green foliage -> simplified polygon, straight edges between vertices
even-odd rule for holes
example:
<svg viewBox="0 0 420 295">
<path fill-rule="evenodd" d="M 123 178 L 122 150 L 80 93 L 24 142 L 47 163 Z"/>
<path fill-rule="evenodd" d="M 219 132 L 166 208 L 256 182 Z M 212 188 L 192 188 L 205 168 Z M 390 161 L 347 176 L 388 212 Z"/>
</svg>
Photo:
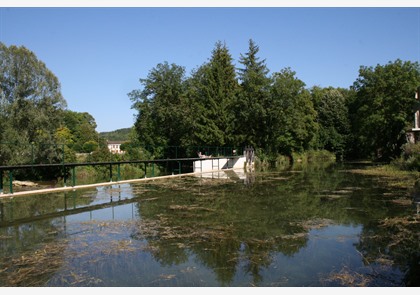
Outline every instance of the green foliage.
<svg viewBox="0 0 420 295">
<path fill-rule="evenodd" d="M 89 141 L 88 141 L 83 144 L 83 148 L 84 152 L 89 153 L 90 153 L 96 150 L 97 148 L 98 150 L 98 142 L 91 140 Z"/>
<path fill-rule="evenodd" d="M 145 147 L 180 145 L 183 136 L 185 136 L 185 124 L 182 114 L 186 105 L 185 98 L 184 79 L 185 69 L 174 64 L 170 65 L 166 62 L 158 65 L 150 71 L 146 79 L 140 79 L 140 83 L 144 86 L 142 90 L 135 90 L 129 93 L 133 106 L 138 112 L 135 128 L 139 136 L 138 141 Z M 162 150 L 149 150 L 157 157 L 163 157 Z"/>
<path fill-rule="evenodd" d="M 317 120 L 319 127 L 316 141 L 317 141 L 316 147 L 321 150 L 324 149 L 333 152 L 341 157 L 345 154 L 346 147 L 350 132 L 350 124 L 346 97 L 347 91 L 343 89 L 335 89 L 331 87 L 326 88 L 314 87 L 311 90 L 312 100 L 314 104 L 314 107 L 317 113 Z"/>
<path fill-rule="evenodd" d="M 327 162 L 331 163 L 336 161 L 336 155 L 333 153 L 327 150 L 309 150 L 302 153 L 293 153 L 294 162 L 311 163 L 318 163 Z"/>
<path fill-rule="evenodd" d="M 182 146 L 185 154 L 193 153 L 190 146 L 239 146 L 252 145 L 258 150 L 262 161 L 274 162 L 278 154 L 290 157 L 294 154 L 314 149 L 330 151 L 340 158 L 367 158 L 372 156 L 377 159 L 390 159 L 398 156 L 405 141 L 405 131 L 411 123 L 415 104 L 414 93 L 420 83 L 418 63 L 404 62 L 398 60 L 385 66 L 369 67 L 361 67 L 358 78 L 351 89 L 313 87 L 309 90 L 305 88 L 305 83 L 296 77 L 296 73 L 289 68 L 283 69 L 268 76 L 269 71 L 264 61 L 258 57 L 259 48 L 253 40 L 249 40 L 248 52 L 240 57 L 239 62 L 242 66 L 235 71 L 232 58 L 226 45 L 217 41 L 209 61 L 191 72 L 191 77 L 185 78 L 183 68 L 175 65 L 160 64 L 148 74 L 148 78 L 140 80 L 143 85 L 143 90 L 135 90 L 129 94 L 138 113 L 135 129 L 142 147 L 150 146 L 149 151 L 156 157 L 174 156 L 166 152 L 170 146 Z"/>
<path fill-rule="evenodd" d="M 61 94 L 60 84 L 57 78 L 46 66 L 42 61 L 38 60 L 34 53 L 23 47 L 12 46 L 8 47 L 0 42 L 0 117 L 1 121 L 0 134 L 0 142 L 3 146 L 0 150 L 0 163 L 11 165 L 15 164 L 42 163 L 60 163 L 62 159 L 62 149 L 56 146 L 55 137 L 56 132 L 62 123 L 62 112 L 66 106 L 66 102 Z M 50 171 L 40 173 L 32 176 L 38 178 L 52 177 L 60 171 Z"/>
<path fill-rule="evenodd" d="M 392 166 L 397 167 L 402 170 L 415 171 L 420 171 L 420 143 L 412 144 L 414 143 L 407 143 L 402 146 L 402 155 L 399 157 L 391 161 Z"/>
<path fill-rule="evenodd" d="M 171 156 L 166 152 L 170 146 L 182 146 L 187 154 L 192 153 L 190 146 L 237 146 L 252 145 L 275 160 L 279 152 L 290 156 L 293 151 L 302 151 L 315 146 L 315 140 L 318 129 L 315 112 L 310 93 L 303 82 L 295 77 L 295 72 L 285 69 L 268 78 L 269 71 L 264 61 L 258 58 L 259 47 L 250 39 L 248 52 L 239 59 L 242 66 L 236 73 L 232 58 L 226 45 L 217 41 L 210 60 L 193 71 L 191 77 L 184 79 L 184 71 L 176 71 L 181 68 L 174 65 L 160 64 L 150 72 L 147 79 L 140 79 L 144 89 L 132 91 L 129 95 L 139 113 L 135 125 L 139 142 L 145 147 L 154 147 L 148 150 L 156 157 Z"/>
<path fill-rule="evenodd" d="M 130 139 L 130 135 L 131 133 L 133 128 L 129 127 L 131 128 L 126 128 L 118 129 L 113 131 L 105 132 L 100 132 L 100 137 L 107 139 L 105 140 L 114 141 L 126 141 Z"/>
<path fill-rule="evenodd" d="M 98 145 L 100 144 L 99 139 L 99 135 L 96 129 L 97 125 L 93 116 L 86 112 L 76 112 L 68 110 L 63 111 L 64 127 L 61 127 L 61 138 L 57 138 L 62 140 L 77 153 L 89 153 L 95 150 Z M 67 129 L 65 134 L 63 128 Z"/>
<path fill-rule="evenodd" d="M 406 169 L 417 169 L 420 164 L 415 147 L 406 144 L 406 131 L 412 127 L 414 109 L 420 105 L 413 96 L 420 83 L 420 63 L 398 60 L 374 67 L 361 66 L 359 76 L 350 89 L 312 87 L 309 91 L 291 68 L 281 69 L 270 76 L 265 61 L 258 56 L 259 48 L 253 40 L 249 40 L 248 51 L 239 58 L 240 67 L 236 69 L 232 57 L 225 43 L 217 42 L 208 61 L 193 71 L 190 77 L 186 77 L 184 67 L 165 62 L 154 67 L 145 79 L 140 79 L 141 89 L 134 90 L 128 94 L 138 114 L 134 127 L 98 134 L 95 120 L 89 113 L 66 110 L 66 102 L 62 96 L 58 79 L 33 53 L 24 47 L 0 45 L 0 164 L 57 163 L 78 161 L 81 153 L 88 154 L 85 160 L 93 162 L 117 160 L 195 156 L 199 146 L 225 147 L 253 145 L 262 164 L 279 161 L 279 154 L 284 156 L 284 161 L 313 150 L 326 150 L 340 157 L 344 155 L 350 158 L 369 158 L 388 161 L 392 159 Z M 106 147 L 106 140 L 116 139 L 127 141 L 122 147 L 126 154 L 113 156 Z M 54 177 L 61 174 L 58 170 L 31 176 L 37 178 Z"/>
<path fill-rule="evenodd" d="M 238 88 L 238 84 L 236 78 L 235 68 L 232 62 L 232 58 L 226 45 L 218 41 L 212 53 L 210 61 L 202 66 L 193 73 L 193 77 L 189 82 L 190 91 L 188 93 L 189 105 L 193 111 L 189 111 L 191 124 L 189 134 L 192 138 L 189 142 L 193 145 L 200 146 L 204 145 L 211 146 L 229 146 L 234 145 L 234 115 L 232 108 L 235 102 Z"/>
<path fill-rule="evenodd" d="M 235 128 L 236 144 L 244 146 L 248 145 L 265 148 L 269 144 L 267 141 L 270 129 L 270 118 L 268 112 L 271 106 L 270 95 L 270 88 L 271 80 L 268 76 L 269 71 L 264 60 L 260 60 L 257 56 L 260 48 L 250 39 L 248 51 L 245 55 L 241 55 L 239 62 L 242 64 L 243 68 L 238 68 L 238 76 L 241 83 L 237 98 L 237 102 L 234 107 L 235 117 Z"/>
<path fill-rule="evenodd" d="M 352 127 L 352 132 L 354 136 L 353 144 L 354 144 L 353 150 L 357 156 L 368 157 L 378 160 L 388 161 L 399 156 L 401 152 L 402 145 L 406 143 L 406 137 L 405 133 L 408 127 L 412 128 L 413 114 L 413 108 L 415 104 L 414 95 L 418 86 L 420 85 L 420 67 L 418 63 L 404 62 L 400 60 L 383 65 L 377 65 L 375 68 L 362 66 L 359 71 L 359 76 L 352 88 L 356 93 L 354 98 L 349 105 L 349 111 Z"/>
<path fill-rule="evenodd" d="M 105 145 L 100 145 L 99 148 L 89 154 L 86 158 L 86 162 L 96 162 L 113 161 L 113 155 L 109 151 L 107 146 Z"/>
<path fill-rule="evenodd" d="M 294 152 L 302 152 L 310 148 L 315 144 L 311 141 L 314 139 L 318 129 L 318 125 L 316 121 L 316 115 L 309 91 L 304 88 L 305 84 L 295 76 L 295 72 L 288 68 L 274 74 L 274 82 L 271 91 L 271 106 L 269 110 L 270 128 L 267 143 L 269 144 L 268 149 L 270 153 L 280 153 L 286 155 L 290 155 Z"/>
</svg>

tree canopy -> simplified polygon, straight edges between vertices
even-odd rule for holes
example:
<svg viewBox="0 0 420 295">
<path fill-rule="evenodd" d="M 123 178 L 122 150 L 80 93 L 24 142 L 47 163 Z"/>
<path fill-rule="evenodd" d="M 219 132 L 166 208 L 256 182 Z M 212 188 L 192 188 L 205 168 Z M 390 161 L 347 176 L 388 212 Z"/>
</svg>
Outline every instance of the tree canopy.
<svg viewBox="0 0 420 295">
<path fill-rule="evenodd" d="M 353 152 L 364 158 L 368 157 L 379 159 L 388 160 L 400 156 L 401 152 L 401 148 L 406 142 L 406 131 L 413 126 L 415 98 L 416 89 L 420 86 L 420 67 L 418 63 L 406 61 L 397 60 L 384 65 L 378 65 L 374 67 L 361 66 L 359 72 L 359 76 L 351 88 L 355 91 L 355 96 L 349 105 L 349 115 L 351 119 L 352 129 L 352 133 L 354 137 L 354 143 L 358 146 L 353 148 Z"/>
<path fill-rule="evenodd" d="M 37 164 L 50 164 L 76 161 L 76 153 L 91 152 L 97 148 L 98 142 L 95 119 L 87 112 L 80 113 L 67 110 L 67 103 L 61 93 L 61 86 L 59 80 L 47 67 L 44 62 L 40 61 L 33 52 L 24 47 L 8 46 L 0 42 L 0 165 Z M 59 168 L 42 171 L 18 171 L 18 173 L 36 173 L 30 177 L 41 178 L 50 178 L 62 174 Z"/>
<path fill-rule="evenodd" d="M 259 46 L 250 38 L 247 52 L 240 55 L 237 67 L 226 43 L 216 42 L 208 60 L 188 75 L 183 66 L 165 61 L 156 65 L 145 78 L 140 78 L 140 88 L 131 91 L 128 95 L 138 113 L 137 118 L 125 147 L 133 159 L 141 154 L 156 158 L 182 156 L 195 156 L 199 146 L 236 147 L 254 146 L 261 155 L 289 155 L 314 149 L 328 150 L 342 157 L 372 159 L 388 161 L 400 155 L 406 142 L 406 132 L 413 127 L 414 107 L 420 104 L 413 96 L 420 85 L 420 67 L 418 62 L 397 60 L 373 67 L 361 66 L 358 77 L 349 89 L 313 86 L 310 90 L 291 68 L 278 69 L 270 73 L 265 60 L 259 56 Z M 35 163 L 58 163 L 62 161 L 76 161 L 76 153 L 92 153 L 91 158 L 96 161 L 109 157 L 104 140 L 97 131 L 95 119 L 88 112 L 75 112 L 67 109 L 58 79 L 34 53 L 24 47 L 8 46 L 0 42 L 0 163 L 9 165 Z M 135 151 L 133 144 L 143 146 L 141 153 Z"/>
<path fill-rule="evenodd" d="M 324 149 L 335 153 L 341 157 L 364 158 L 388 160 L 399 155 L 402 145 L 406 142 L 405 133 L 412 123 L 415 88 L 420 85 L 418 62 L 396 60 L 384 66 L 379 65 L 374 68 L 361 66 L 359 76 L 350 89 L 329 87 L 323 88 L 317 86 L 307 89 L 305 83 L 297 77 L 296 72 L 287 67 L 271 73 L 264 60 L 258 56 L 259 46 L 251 39 L 246 53 L 240 55 L 239 62 L 240 66 L 236 68 L 228 48 L 224 42 L 217 41 L 208 61 L 193 71 L 189 77 L 185 77 L 185 71 L 175 79 L 165 76 L 164 72 L 173 72 L 184 67 L 175 65 L 169 66 L 166 62 L 151 70 L 147 79 L 140 79 L 143 88 L 130 93 L 134 108 L 139 111 L 136 123 L 139 141 L 149 145 L 159 146 L 178 145 L 182 147 L 201 145 L 220 146 L 239 146 L 252 145 L 266 155 L 291 154 L 313 149 Z M 174 85 L 171 81 L 177 81 Z"/>
<path fill-rule="evenodd" d="M 61 93 L 61 87 L 57 78 L 35 54 L 24 47 L 7 46 L 0 42 L 0 118 L 1 122 L 0 133 L 0 163 L 20 164 L 32 161 L 48 163 L 55 163 L 61 155 L 57 151 L 55 137 L 56 130 L 62 125 L 62 112 L 66 107 L 66 102 Z"/>
<path fill-rule="evenodd" d="M 240 56 L 239 63 L 243 66 L 237 69 L 237 75 L 240 82 L 240 88 L 237 95 L 237 102 L 235 106 L 235 129 L 237 140 L 237 144 L 262 147 L 268 144 L 267 141 L 271 127 L 268 120 L 269 116 L 268 111 L 271 105 L 270 98 L 270 88 L 272 80 L 268 75 L 269 71 L 264 61 L 258 56 L 259 48 L 252 39 L 249 42 L 248 52 Z"/>
</svg>

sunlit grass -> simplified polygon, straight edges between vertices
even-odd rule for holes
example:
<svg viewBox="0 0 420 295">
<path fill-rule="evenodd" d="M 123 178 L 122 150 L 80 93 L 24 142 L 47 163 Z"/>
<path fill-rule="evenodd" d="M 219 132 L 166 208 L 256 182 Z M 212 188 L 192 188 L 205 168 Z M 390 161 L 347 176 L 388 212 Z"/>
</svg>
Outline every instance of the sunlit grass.
<svg viewBox="0 0 420 295">
<path fill-rule="evenodd" d="M 401 170 L 396 167 L 392 165 L 383 165 L 379 166 L 370 166 L 366 168 L 362 169 L 353 169 L 349 172 L 355 173 L 383 178 L 383 182 L 390 187 L 406 189 L 413 188 L 415 183 L 420 177 L 420 172 L 414 171 L 407 171 Z"/>
</svg>

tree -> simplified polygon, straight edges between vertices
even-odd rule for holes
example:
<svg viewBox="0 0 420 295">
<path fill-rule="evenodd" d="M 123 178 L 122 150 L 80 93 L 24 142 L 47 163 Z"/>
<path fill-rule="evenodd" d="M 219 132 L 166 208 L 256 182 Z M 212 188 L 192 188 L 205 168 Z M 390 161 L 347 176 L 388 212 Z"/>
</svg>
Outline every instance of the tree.
<svg viewBox="0 0 420 295">
<path fill-rule="evenodd" d="M 133 107 L 138 113 L 135 125 L 139 138 L 140 143 L 153 151 L 155 156 L 160 157 L 168 157 L 173 156 L 168 154 L 164 155 L 164 151 L 170 146 L 179 146 L 184 136 L 188 136 L 185 132 L 184 116 L 185 100 L 185 69 L 175 64 L 164 63 L 159 64 L 150 71 L 146 79 L 140 79 L 140 83 L 144 86 L 142 90 L 135 90 L 129 93 L 129 97 L 133 103 Z"/>
<path fill-rule="evenodd" d="M 268 145 L 267 141 L 268 131 L 270 129 L 267 110 L 271 107 L 269 103 L 271 80 L 268 76 L 269 71 L 264 60 L 260 60 L 258 56 L 259 48 L 252 39 L 249 42 L 248 52 L 244 55 L 241 54 L 239 62 L 244 66 L 238 69 L 238 75 L 240 82 L 240 90 L 238 94 L 238 99 L 235 105 L 235 132 L 238 137 L 238 144 L 243 145 L 251 145 L 255 147 L 259 147 L 265 149 Z"/>
<path fill-rule="evenodd" d="M 324 149 L 333 152 L 341 157 L 344 155 L 347 142 L 350 132 L 350 126 L 346 96 L 345 97 L 346 91 L 343 89 L 337 89 L 330 87 L 326 88 L 314 87 L 311 90 L 312 100 L 314 104 L 315 111 L 317 112 L 317 121 L 319 125 L 319 130 L 317 138 L 317 149 Z"/>
<path fill-rule="evenodd" d="M 273 77 L 274 81 L 271 91 L 271 107 L 268 111 L 268 115 L 270 123 L 270 128 L 267 141 L 269 144 L 268 149 L 270 153 L 279 153 L 285 155 L 291 156 L 293 152 L 302 152 L 314 146 L 313 140 L 318 129 L 318 125 L 316 122 L 316 115 L 309 91 L 305 89 L 305 83 L 294 76 L 296 73 L 289 68 L 285 68 L 279 72 L 274 73 Z"/>
<path fill-rule="evenodd" d="M 359 76 L 351 88 L 357 93 L 349 106 L 349 110 L 351 115 L 352 131 L 354 134 L 354 143 L 358 145 L 352 149 L 358 153 L 353 153 L 353 157 L 367 157 L 379 160 L 388 161 L 393 158 L 400 156 L 402 145 L 406 143 L 406 132 L 408 128 L 412 128 L 413 114 L 413 106 L 416 103 L 414 97 L 416 89 L 420 84 L 420 67 L 418 62 L 402 61 L 398 59 L 396 61 L 383 65 L 378 65 L 374 68 L 364 66 L 360 67 Z"/>
<path fill-rule="evenodd" d="M 219 41 L 216 44 L 209 62 L 203 65 L 196 70 L 189 82 L 189 105 L 194 111 L 194 118 L 191 118 L 192 122 L 192 130 L 190 135 L 193 137 L 192 141 L 197 145 L 224 146 L 234 145 L 234 119 L 233 106 L 238 89 L 238 84 L 236 78 L 235 68 L 232 62 L 232 58 L 226 45 Z"/>
<path fill-rule="evenodd" d="M 76 112 L 69 110 L 65 110 L 63 113 L 64 126 L 61 128 L 66 128 L 70 131 L 71 135 L 72 141 L 66 141 L 67 146 L 73 150 L 78 153 L 88 153 L 94 151 L 98 147 L 99 143 L 99 134 L 96 130 L 97 126 L 95 120 L 92 115 L 86 112 Z"/>
<path fill-rule="evenodd" d="M 34 53 L 24 47 L 7 46 L 0 42 L 0 87 L 1 91 L 0 114 L 2 121 L 0 140 L 3 144 L 0 154 L 0 162 L 6 164 L 24 164 L 36 161 L 40 163 L 55 163 L 61 161 L 61 151 L 57 147 L 54 140 L 56 131 L 62 123 L 61 112 L 66 106 L 66 102 L 62 96 L 60 83 L 57 78 L 46 66 L 42 61 L 38 60 Z M 4 148 L 6 143 L 10 144 Z"/>
</svg>

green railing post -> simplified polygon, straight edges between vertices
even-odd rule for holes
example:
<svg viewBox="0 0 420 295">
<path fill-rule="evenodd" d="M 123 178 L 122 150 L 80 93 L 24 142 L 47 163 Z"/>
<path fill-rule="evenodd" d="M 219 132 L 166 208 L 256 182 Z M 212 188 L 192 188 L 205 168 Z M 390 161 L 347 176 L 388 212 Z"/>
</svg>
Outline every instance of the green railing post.
<svg viewBox="0 0 420 295">
<path fill-rule="evenodd" d="M 72 168 L 72 186 L 74 187 L 76 182 L 75 167 L 74 165 Z"/>
<path fill-rule="evenodd" d="M 109 164 L 109 168 L 110 178 L 110 182 L 112 182 L 112 164 Z"/>
<path fill-rule="evenodd" d="M 64 168 L 65 160 L 65 146 L 66 145 L 62 144 L 62 162 Z"/>
<path fill-rule="evenodd" d="M 67 181 L 66 177 L 65 160 L 64 144 L 62 144 L 62 166 L 63 180 L 64 184 L 63 182 L 64 187 L 66 187 L 66 181 Z"/>
<path fill-rule="evenodd" d="M 67 178 L 65 166 L 63 164 L 63 177 L 64 185 L 63 183 L 64 187 L 67 187 Z"/>
<path fill-rule="evenodd" d="M 117 181 L 119 182 L 121 180 L 120 173 L 120 163 L 118 163 L 117 168 L 117 173 L 118 177 L 117 175 Z"/>
<path fill-rule="evenodd" d="M 13 194 L 13 174 L 12 170 L 9 170 L 9 188 L 10 194 Z"/>
<path fill-rule="evenodd" d="M 33 166 L 34 164 L 34 142 L 31 142 L 31 162 Z"/>
<path fill-rule="evenodd" d="M 154 162 L 152 162 L 152 177 L 154 177 Z"/>
<path fill-rule="evenodd" d="M 178 161 L 178 169 L 179 167 L 178 171 L 179 169 L 179 174 L 183 173 L 181 171 L 181 163 L 182 162 Z"/>
<path fill-rule="evenodd" d="M 0 170 L 0 195 L 3 194 L 3 170 Z"/>
<path fill-rule="evenodd" d="M 144 163 L 144 178 L 147 178 L 147 163 Z"/>
<path fill-rule="evenodd" d="M 76 208 L 77 203 L 76 205 L 77 190 L 75 190 L 72 195 L 73 205 L 73 209 L 77 209 Z"/>
</svg>

